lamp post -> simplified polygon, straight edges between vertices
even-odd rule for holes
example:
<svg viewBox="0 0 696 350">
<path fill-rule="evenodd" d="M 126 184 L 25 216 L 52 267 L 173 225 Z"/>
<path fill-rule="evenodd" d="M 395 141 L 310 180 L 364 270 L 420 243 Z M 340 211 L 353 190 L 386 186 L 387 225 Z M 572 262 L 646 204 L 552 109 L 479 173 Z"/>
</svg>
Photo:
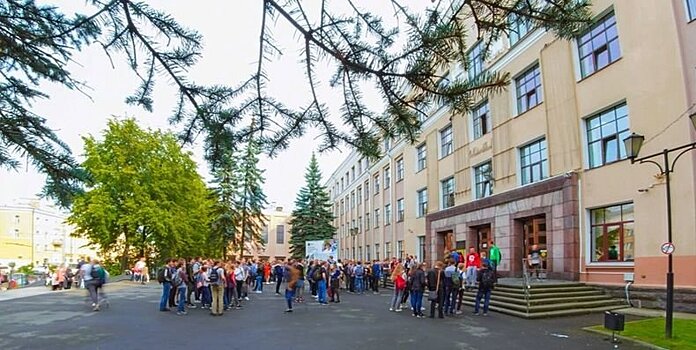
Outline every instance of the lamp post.
<svg viewBox="0 0 696 350">
<path fill-rule="evenodd" d="M 644 136 L 634 133 L 623 140 L 628 156 L 631 160 L 631 164 L 638 163 L 651 163 L 657 166 L 660 170 L 660 175 L 665 176 L 666 190 L 667 212 L 667 233 L 668 243 L 672 245 L 672 217 L 671 198 L 670 175 L 674 170 L 675 163 L 682 155 L 696 148 L 696 142 L 670 149 L 663 149 L 663 151 L 638 158 L 638 155 L 644 141 Z M 673 254 L 671 251 L 668 255 L 668 268 L 666 278 L 666 313 L 665 334 L 666 338 L 672 338 L 673 312 L 674 279 L 673 268 Z M 694 128 L 696 129 L 696 113 L 692 113 L 689 117 Z M 675 158 L 670 161 L 669 155 L 674 152 L 679 152 Z M 650 160 L 657 157 L 662 157 L 662 165 L 658 161 Z"/>
</svg>

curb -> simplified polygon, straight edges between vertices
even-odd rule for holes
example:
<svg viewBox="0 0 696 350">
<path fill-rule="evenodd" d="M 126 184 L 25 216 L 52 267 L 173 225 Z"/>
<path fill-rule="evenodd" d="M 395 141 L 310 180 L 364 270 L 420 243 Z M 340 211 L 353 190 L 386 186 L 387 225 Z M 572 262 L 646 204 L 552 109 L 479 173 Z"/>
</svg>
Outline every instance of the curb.
<svg viewBox="0 0 696 350">
<path fill-rule="evenodd" d="M 628 337 L 620 335 L 615 335 L 616 339 L 620 339 L 623 341 L 628 341 L 647 348 L 657 350 L 670 350 L 665 348 L 649 343 L 643 341 Z M 606 331 L 602 330 L 592 329 L 593 326 L 580 328 L 584 331 L 597 334 L 606 335 L 611 337 L 613 333 Z"/>
</svg>

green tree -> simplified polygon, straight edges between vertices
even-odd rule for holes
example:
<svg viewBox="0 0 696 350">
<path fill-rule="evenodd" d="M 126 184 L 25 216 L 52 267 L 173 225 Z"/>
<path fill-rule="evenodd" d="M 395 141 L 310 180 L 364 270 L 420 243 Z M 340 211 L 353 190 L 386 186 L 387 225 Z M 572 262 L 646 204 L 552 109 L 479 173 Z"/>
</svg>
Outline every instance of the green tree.
<svg viewBox="0 0 696 350">
<path fill-rule="evenodd" d="M 306 254 L 305 249 L 305 241 L 320 240 L 333 238 L 336 230 L 333 226 L 332 222 L 334 218 L 331 208 L 332 205 L 327 190 L 322 184 L 321 175 L 315 155 L 313 154 L 305 175 L 306 185 L 300 189 L 295 202 L 295 208 L 292 213 L 292 218 L 290 221 L 291 228 L 290 249 L 291 253 L 294 258 L 304 258 Z"/>
<path fill-rule="evenodd" d="M 228 256 L 227 250 L 230 245 L 237 246 L 237 239 L 239 230 L 237 226 L 239 222 L 238 208 L 239 190 L 239 160 L 232 151 L 222 157 L 222 160 L 217 169 L 213 169 L 213 182 L 215 185 L 212 189 L 212 193 L 215 201 L 212 211 L 212 221 L 211 225 L 212 229 L 211 242 L 214 246 L 221 247 L 224 258 Z"/>
<path fill-rule="evenodd" d="M 498 92 L 508 85 L 510 77 L 506 72 L 485 71 L 478 75 L 451 77 L 442 74 L 449 67 L 470 68 L 466 37 L 480 37 L 486 55 L 491 44 L 514 29 L 511 15 L 553 31 L 562 38 L 571 38 L 585 28 L 590 18 L 590 0 L 436 0 L 425 10 L 407 8 L 402 0 L 389 0 L 382 13 L 372 13 L 359 8 L 355 0 L 305 2 L 297 0 L 259 0 L 261 19 L 257 66 L 237 86 L 199 85 L 188 74 L 202 54 L 202 38 L 199 33 L 180 24 L 171 15 L 153 8 L 144 1 L 122 0 L 87 0 L 92 13 L 66 16 L 58 6 L 42 6 L 31 0 L 7 0 L 0 3 L 0 166 L 19 168 L 17 155 L 25 156 L 49 177 L 44 191 L 67 206 L 84 179 L 68 148 L 30 107 L 37 99 L 49 98 L 39 85 L 43 82 L 59 83 L 70 89 L 82 89 L 83 83 L 75 80 L 67 67 L 75 53 L 92 44 L 100 45 L 109 57 L 124 57 L 140 84 L 126 102 L 152 111 L 155 79 L 162 75 L 178 89 L 178 103 L 170 120 L 179 130 L 180 141 L 190 143 L 203 132 L 207 159 L 216 167 L 226 151 L 259 135 L 263 148 L 275 153 L 286 148 L 292 139 L 302 136 L 309 127 L 318 128 L 323 141 L 320 149 L 331 149 L 347 143 L 367 155 L 375 156 L 379 151 L 378 142 L 382 137 L 402 138 L 412 142 L 417 139 L 422 117 L 430 104 L 445 104 L 458 112 L 467 111 L 478 97 Z M 275 42 L 271 33 L 285 31 L 288 25 L 301 40 L 287 52 L 297 52 L 299 62 L 306 73 L 305 86 L 312 96 L 298 108 L 289 107 L 282 96 L 272 96 L 271 79 L 263 67 L 284 52 Z M 337 68 L 329 84 L 336 89 L 342 105 L 340 119 L 334 118 L 316 93 L 318 79 L 315 75 L 317 64 L 327 64 Z M 374 111 L 365 104 L 361 86 L 375 86 L 386 108 Z M 385 24 L 384 17 L 397 20 L 393 25 Z M 473 21 L 475 33 L 469 33 Z"/>
<path fill-rule="evenodd" d="M 115 255 L 119 257 L 123 269 L 127 268 L 128 261 L 136 256 L 163 257 L 187 256 L 209 253 L 210 247 L 206 244 L 210 230 L 210 209 L 212 205 L 207 188 L 198 173 L 189 153 L 183 152 L 171 134 L 141 129 L 132 118 L 122 121 L 110 121 L 101 141 L 91 136 L 84 138 L 86 159 L 82 165 L 89 176 L 86 193 L 76 197 L 72 212 L 68 221 L 76 226 L 76 235 L 86 238 L 93 244 L 99 246 L 105 255 Z"/>
<path fill-rule="evenodd" d="M 253 138 L 247 145 L 243 152 L 239 169 L 240 186 L 237 212 L 240 222 L 240 238 L 237 245 L 239 252 L 239 256 L 243 257 L 246 249 L 256 248 L 257 249 L 263 247 L 268 242 L 264 242 L 261 232 L 262 227 L 267 220 L 266 216 L 261 212 L 268 204 L 262 187 L 265 181 L 263 175 L 264 171 L 258 168 L 260 149 L 256 141 Z"/>
</svg>

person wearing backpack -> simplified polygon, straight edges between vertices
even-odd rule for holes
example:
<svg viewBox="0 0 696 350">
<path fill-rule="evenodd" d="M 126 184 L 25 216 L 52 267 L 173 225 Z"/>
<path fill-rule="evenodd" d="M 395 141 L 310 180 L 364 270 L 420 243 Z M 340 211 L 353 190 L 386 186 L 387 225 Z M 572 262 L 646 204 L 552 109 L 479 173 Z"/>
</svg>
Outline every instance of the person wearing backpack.
<svg viewBox="0 0 696 350">
<path fill-rule="evenodd" d="M 160 284 L 162 284 L 162 294 L 160 302 L 160 306 L 159 310 L 164 312 L 165 311 L 171 311 L 167 306 L 171 290 L 171 268 L 174 262 L 174 259 L 169 259 L 165 265 L 161 267 L 157 274 L 157 279 Z"/>
<path fill-rule="evenodd" d="M 81 275 L 89 294 L 92 304 L 93 311 L 99 311 L 99 297 L 98 293 L 106 278 L 106 271 L 99 265 L 99 261 L 96 259 L 92 259 L 91 262 L 83 264 L 81 268 Z"/>
<path fill-rule="evenodd" d="M 181 316 L 187 314 L 185 307 L 186 307 L 186 300 L 187 286 L 186 282 L 188 278 L 186 271 L 186 263 L 184 259 L 178 261 L 176 266 L 177 270 L 172 274 L 171 281 L 173 293 L 178 296 L 177 315 Z"/>
<path fill-rule="evenodd" d="M 482 268 L 479 272 L 477 276 L 477 280 L 479 283 L 478 291 L 477 292 L 474 310 L 474 315 L 479 315 L 479 306 L 482 298 L 484 299 L 483 312 L 483 316 L 487 316 L 488 314 L 489 305 L 491 293 L 494 287 L 496 280 L 495 272 L 489 267 L 487 262 L 484 262 Z"/>
<path fill-rule="evenodd" d="M 353 271 L 355 278 L 355 290 L 356 294 L 363 294 L 364 291 L 363 286 L 364 268 L 361 261 L 358 261 L 356 266 L 354 267 L 354 271 Z"/>
<path fill-rule="evenodd" d="M 382 273 L 382 267 L 378 260 L 374 259 L 376 260 L 373 260 L 372 271 L 372 284 L 373 294 L 379 294 L 379 283 Z"/>
<path fill-rule="evenodd" d="M 223 293 L 225 282 L 225 271 L 220 265 L 220 261 L 215 261 L 212 267 L 208 276 L 208 279 L 211 286 L 212 296 L 212 304 L 211 315 L 216 316 L 222 316 L 224 306 Z"/>
<path fill-rule="evenodd" d="M 455 265 L 455 261 L 452 259 L 447 260 L 447 266 L 444 271 L 445 277 L 444 281 L 445 287 L 444 310 L 445 315 L 454 316 L 454 308 L 456 301 L 458 290 L 460 286 L 460 281 L 457 269 Z"/>
</svg>

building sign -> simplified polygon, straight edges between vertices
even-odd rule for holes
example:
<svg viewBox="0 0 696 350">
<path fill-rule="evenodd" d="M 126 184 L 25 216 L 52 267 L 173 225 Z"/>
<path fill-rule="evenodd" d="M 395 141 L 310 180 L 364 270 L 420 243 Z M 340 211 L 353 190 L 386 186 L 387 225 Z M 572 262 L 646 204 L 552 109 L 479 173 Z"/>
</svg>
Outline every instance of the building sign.
<svg viewBox="0 0 696 350">
<path fill-rule="evenodd" d="M 311 260 L 315 259 L 324 260 L 324 261 L 328 260 L 331 255 L 336 259 L 338 258 L 338 247 L 336 240 L 332 239 L 325 240 L 305 241 L 306 251 L 306 258 Z"/>
</svg>

